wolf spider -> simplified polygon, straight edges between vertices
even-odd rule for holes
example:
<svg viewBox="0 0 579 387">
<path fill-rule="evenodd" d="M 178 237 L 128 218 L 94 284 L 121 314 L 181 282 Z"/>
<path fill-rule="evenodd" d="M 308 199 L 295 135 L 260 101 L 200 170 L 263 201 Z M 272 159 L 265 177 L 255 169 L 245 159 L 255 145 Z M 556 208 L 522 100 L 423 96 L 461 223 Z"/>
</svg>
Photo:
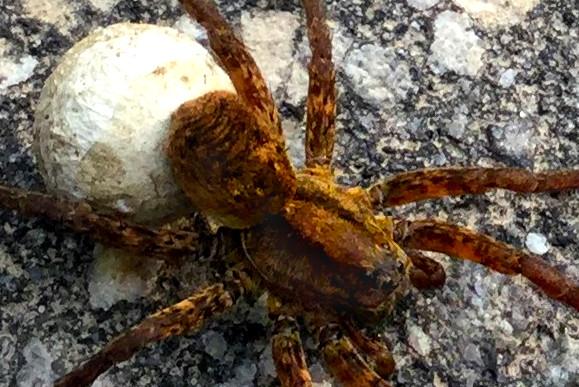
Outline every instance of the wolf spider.
<svg viewBox="0 0 579 387">
<path fill-rule="evenodd" d="M 421 252 L 437 252 L 481 264 L 506 275 L 522 274 L 550 297 L 579 311 L 579 285 L 534 255 L 523 252 L 494 239 L 439 220 L 397 221 L 377 213 L 382 209 L 445 196 L 476 195 L 498 188 L 523 193 L 579 189 L 579 170 L 534 173 L 514 168 L 439 168 L 402 173 L 365 189 L 335 184 L 331 168 L 335 129 L 335 73 L 332 61 L 330 35 L 321 0 L 303 0 L 312 55 L 309 66 L 305 152 L 306 168 L 296 172 L 287 157 L 278 112 L 264 81 L 252 57 L 210 0 L 180 0 L 186 11 L 206 28 L 211 46 L 234 83 L 238 95 L 218 91 L 185 103 L 174 114 L 166 149 L 178 182 L 195 207 L 227 226 L 219 230 L 219 237 L 238 248 L 225 259 L 228 268 L 223 282 L 211 286 L 174 305 L 154 313 L 139 324 L 116 338 L 82 365 L 57 381 L 56 386 L 87 386 L 110 367 L 125 360 L 147 344 L 200 329 L 202 324 L 231 307 L 241 295 L 264 288 L 270 295 L 269 312 L 273 322 L 272 353 L 279 378 L 283 386 L 307 386 L 312 384 L 298 332 L 297 318 L 303 319 L 318 341 L 326 365 L 335 378 L 346 386 L 385 386 L 396 365 L 387 347 L 360 329 L 389 312 L 410 285 L 423 289 L 441 287 L 446 279 L 441 265 Z M 31 216 L 43 216 L 63 222 L 78 231 L 90 234 L 96 241 L 134 253 L 169 258 L 193 253 L 199 244 L 197 230 L 155 230 L 121 220 L 120 215 L 98 215 L 88 204 L 0 186 L 0 204 Z"/>
</svg>

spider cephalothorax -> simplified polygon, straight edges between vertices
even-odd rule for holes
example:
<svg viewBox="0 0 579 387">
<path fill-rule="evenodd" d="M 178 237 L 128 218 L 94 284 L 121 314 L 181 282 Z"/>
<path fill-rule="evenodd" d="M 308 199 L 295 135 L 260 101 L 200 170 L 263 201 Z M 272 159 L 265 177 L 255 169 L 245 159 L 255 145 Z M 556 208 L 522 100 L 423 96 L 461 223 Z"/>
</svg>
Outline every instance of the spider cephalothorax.
<svg viewBox="0 0 579 387">
<path fill-rule="evenodd" d="M 237 247 L 226 259 L 228 269 L 223 282 L 209 287 L 176 304 L 157 312 L 107 345 L 83 365 L 57 381 L 58 386 L 87 385 L 108 368 L 126 359 L 146 344 L 198 329 L 205 321 L 232 306 L 241 294 L 260 288 L 270 293 L 269 312 L 274 321 L 272 351 L 277 372 L 283 386 L 309 386 L 311 382 L 295 320 L 301 316 L 318 339 L 325 362 L 332 374 L 346 386 L 386 386 L 395 365 L 387 347 L 360 331 L 360 327 L 390 309 L 410 284 L 422 289 L 443 286 L 446 275 L 439 264 L 419 251 L 434 251 L 473 261 L 509 275 L 522 274 L 551 297 L 579 311 L 579 285 L 533 255 L 519 251 L 501 242 L 448 223 L 434 220 L 396 222 L 380 214 L 381 209 L 432 198 L 481 193 L 496 187 L 526 193 L 579 188 L 579 171 L 554 171 L 538 173 L 506 168 L 446 168 L 403 173 L 366 189 L 341 186 L 334 181 L 331 166 L 335 127 L 335 76 L 331 53 L 330 34 L 320 0 L 303 0 L 312 52 L 309 70 L 306 135 L 306 168 L 296 172 L 287 158 L 277 110 L 253 59 L 210 0 L 180 0 L 186 10 L 206 28 L 211 46 L 231 78 L 237 93 L 217 92 L 183 104 L 174 114 L 171 130 L 165 145 L 176 178 L 194 206 L 224 226 L 219 235 Z M 134 252 L 166 256 L 188 254 L 198 246 L 196 230 L 155 230 L 123 221 L 116 215 L 98 215 L 88 205 L 0 186 L 0 203 L 27 214 L 48 216 L 94 237 L 97 241 Z"/>
<path fill-rule="evenodd" d="M 298 192 L 287 204 L 280 215 L 270 215 L 266 221 L 246 232 L 246 248 L 253 264 L 268 288 L 281 296 L 289 294 L 297 295 L 303 305 L 324 305 L 327 313 L 361 311 L 371 311 L 392 307 L 394 297 L 403 290 L 410 261 L 401 249 L 395 244 L 385 221 L 374 217 L 370 209 L 368 197 L 356 189 L 350 190 L 332 183 L 329 176 L 323 172 L 312 169 L 305 173 L 298 173 Z"/>
</svg>

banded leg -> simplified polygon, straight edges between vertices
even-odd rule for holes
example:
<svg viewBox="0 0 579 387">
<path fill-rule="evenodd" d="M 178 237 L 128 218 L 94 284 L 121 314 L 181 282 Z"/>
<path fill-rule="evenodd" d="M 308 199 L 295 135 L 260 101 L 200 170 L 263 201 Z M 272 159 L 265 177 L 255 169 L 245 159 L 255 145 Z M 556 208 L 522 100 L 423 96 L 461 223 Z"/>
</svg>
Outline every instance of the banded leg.
<svg viewBox="0 0 579 387">
<path fill-rule="evenodd" d="M 355 346 L 369 362 L 374 370 L 382 377 L 385 378 L 394 372 L 396 365 L 391 353 L 387 346 L 380 342 L 368 336 L 362 332 L 350 321 L 344 321 L 342 324 L 352 342 Z"/>
<path fill-rule="evenodd" d="M 344 335 L 339 327 L 335 324 L 328 324 L 318 328 L 318 338 L 321 345 L 323 358 L 326 364 L 333 375 L 345 387 L 389 387 L 392 385 L 387 382 L 378 375 L 363 358 L 354 346 L 351 339 Z"/>
<path fill-rule="evenodd" d="M 335 131 L 336 98 L 335 83 L 335 70 L 332 61 L 332 51 L 330 31 L 326 21 L 322 0 L 303 0 L 308 30 L 308 36 L 312 53 L 312 57 L 309 64 L 309 83 L 307 103 L 306 136 L 306 167 L 313 167 L 317 165 L 329 167 L 332 159 Z"/>
<path fill-rule="evenodd" d="M 241 40 L 236 37 L 232 28 L 220 14 L 214 2 L 210 0 L 179 0 L 186 12 L 206 29 L 211 47 L 218 57 L 229 75 L 240 97 L 252 111 L 272 128 L 272 133 L 282 137 L 282 131 L 281 124 L 275 103 L 263 77 L 253 58 Z"/>
<path fill-rule="evenodd" d="M 425 255 L 419 251 L 410 249 L 405 249 L 404 251 L 411 260 L 413 264 L 410 269 L 410 274 L 409 272 L 411 283 L 418 289 L 427 289 L 440 288 L 445 284 L 446 278 L 446 274 L 441 264 Z"/>
<path fill-rule="evenodd" d="M 522 274 L 536 285 L 551 298 L 566 304 L 579 311 L 579 283 L 565 277 L 563 273 L 547 264 L 536 256 L 519 251 L 508 245 L 485 235 L 479 234 L 464 228 L 444 222 L 428 221 L 401 222 L 396 225 L 395 234 L 395 241 L 404 248 L 408 248 L 433 251 L 468 260 L 481 264 L 501 273 L 509 275 Z"/>
<path fill-rule="evenodd" d="M 270 315 L 274 320 L 274 328 L 271 342 L 273 359 L 280 382 L 283 387 L 308 387 L 312 386 L 311 377 L 309 373 L 302 344 L 300 339 L 297 325 L 295 319 L 289 315 L 281 314 L 277 311 L 273 312 L 270 311 Z"/>
<path fill-rule="evenodd" d="M 160 229 L 156 230 L 128 222 L 122 221 L 122 214 L 110 215 L 100 215 L 93 210 L 90 205 L 84 202 L 78 202 L 37 192 L 30 192 L 4 186 L 0 186 L 0 206 L 17 211 L 25 216 L 42 217 L 59 222 L 76 231 L 89 235 L 94 241 L 129 252 L 164 259 L 181 256 L 192 253 L 197 249 L 199 236 L 196 231 L 183 229 L 177 230 Z"/>
<path fill-rule="evenodd" d="M 535 173 L 523 169 L 509 168 L 443 168 L 439 169 L 428 169 L 402 173 L 384 181 L 377 183 L 368 189 L 374 205 L 388 207 L 448 196 L 458 196 L 470 194 L 481 194 L 494 189 L 505 189 L 521 193 L 533 193 L 574 189 L 579 189 L 579 170 L 570 170 L 550 171 Z"/>
<path fill-rule="evenodd" d="M 122 334 L 108 344 L 80 367 L 56 381 L 55 387 L 73 387 L 88 386 L 101 374 L 114 365 L 126 360 L 147 344 L 197 330 L 204 323 L 222 312 L 234 304 L 236 300 L 243 291 L 241 281 L 232 281 L 227 290 L 223 284 L 213 285 L 198 293 L 174 305 L 149 316 L 139 324 L 128 331 Z"/>
</svg>

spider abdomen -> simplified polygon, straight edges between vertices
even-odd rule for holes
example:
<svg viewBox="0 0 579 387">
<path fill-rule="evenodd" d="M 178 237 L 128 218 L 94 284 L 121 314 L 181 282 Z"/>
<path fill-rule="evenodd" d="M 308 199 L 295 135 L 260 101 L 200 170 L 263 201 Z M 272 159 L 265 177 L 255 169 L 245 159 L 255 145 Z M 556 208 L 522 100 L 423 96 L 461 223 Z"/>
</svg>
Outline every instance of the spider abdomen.
<svg viewBox="0 0 579 387">
<path fill-rule="evenodd" d="M 283 138 L 272 131 L 268 124 L 252 113 L 234 93 L 220 91 L 207 94 L 197 99 L 185 103 L 173 114 L 171 127 L 166 146 L 166 152 L 171 162 L 174 174 L 181 187 L 192 202 L 198 209 L 218 223 L 233 228 L 244 228 L 252 226 L 262 221 L 266 214 L 278 213 L 295 191 L 296 181 L 294 171 L 286 154 Z"/>
</svg>

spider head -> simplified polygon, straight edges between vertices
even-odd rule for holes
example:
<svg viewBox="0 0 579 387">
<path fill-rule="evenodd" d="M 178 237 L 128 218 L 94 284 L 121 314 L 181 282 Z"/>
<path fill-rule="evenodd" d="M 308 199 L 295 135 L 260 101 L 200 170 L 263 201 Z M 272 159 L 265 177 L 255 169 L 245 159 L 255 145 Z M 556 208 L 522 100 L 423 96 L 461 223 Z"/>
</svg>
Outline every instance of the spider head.
<svg viewBox="0 0 579 387">
<path fill-rule="evenodd" d="M 362 231 L 356 230 L 360 233 L 357 246 L 353 247 L 349 242 L 340 246 L 340 253 L 329 256 L 333 261 L 336 268 L 343 266 L 343 276 L 347 280 L 351 295 L 349 302 L 345 307 L 345 311 L 366 319 L 373 315 L 381 316 L 390 312 L 395 304 L 406 292 L 409 284 L 407 271 L 409 263 L 408 258 L 400 248 L 392 242 L 383 244 L 370 237 Z M 349 255 L 349 260 L 343 261 Z"/>
<path fill-rule="evenodd" d="M 265 222 L 249 231 L 247 235 L 247 256 L 258 273 L 265 281 L 266 286 L 282 298 L 290 296 L 294 302 L 298 299 L 304 306 L 320 307 L 333 311 L 365 312 L 374 313 L 389 309 L 406 288 L 408 259 L 402 250 L 392 241 L 390 221 L 386 218 L 375 217 L 370 207 L 365 191 L 345 188 L 334 184 L 329 174 L 321 171 L 311 174 L 298 172 L 298 187 L 295 195 L 286 205 L 281 215 L 269 216 Z"/>
<path fill-rule="evenodd" d="M 357 298 L 358 303 L 352 307 L 349 311 L 358 320 L 362 322 L 373 322 L 377 319 L 389 314 L 393 309 L 397 301 L 407 293 L 410 284 L 407 270 L 408 268 L 408 259 L 402 251 L 393 251 L 386 247 L 383 251 L 383 259 L 379 261 L 373 269 L 366 272 L 367 279 L 361 282 L 365 285 L 360 287 L 361 291 Z"/>
</svg>

